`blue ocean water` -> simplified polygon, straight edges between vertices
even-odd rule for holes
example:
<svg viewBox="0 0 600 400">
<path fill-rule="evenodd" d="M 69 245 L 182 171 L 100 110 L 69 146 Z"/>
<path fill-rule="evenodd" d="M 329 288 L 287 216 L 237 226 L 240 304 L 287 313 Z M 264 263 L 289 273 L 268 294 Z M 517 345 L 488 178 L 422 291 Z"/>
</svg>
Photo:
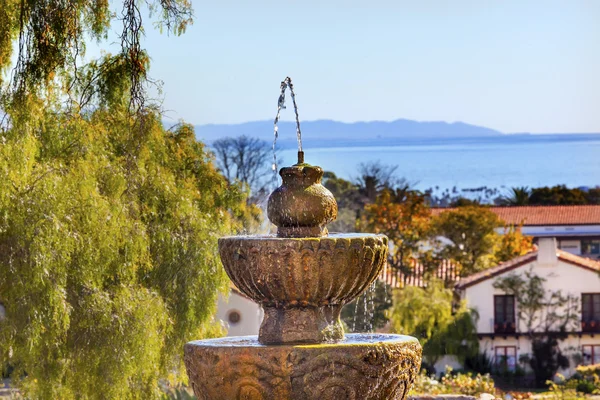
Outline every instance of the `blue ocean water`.
<svg viewBox="0 0 600 400">
<path fill-rule="evenodd" d="M 340 177 L 351 179 L 357 175 L 357 168 L 360 163 L 375 161 L 398 166 L 397 175 L 413 183 L 416 188 L 424 190 L 431 187 L 467 189 L 485 186 L 498 189 L 522 186 L 535 187 L 562 184 L 572 187 L 592 187 L 600 185 L 600 135 L 565 134 L 561 135 L 520 135 L 475 139 L 445 140 L 418 140 L 382 146 L 311 147 L 311 143 L 304 143 L 305 158 L 308 163 L 321 166 L 326 170 L 335 172 Z M 279 154 L 284 164 L 296 163 L 296 149 L 285 149 Z"/>
</svg>

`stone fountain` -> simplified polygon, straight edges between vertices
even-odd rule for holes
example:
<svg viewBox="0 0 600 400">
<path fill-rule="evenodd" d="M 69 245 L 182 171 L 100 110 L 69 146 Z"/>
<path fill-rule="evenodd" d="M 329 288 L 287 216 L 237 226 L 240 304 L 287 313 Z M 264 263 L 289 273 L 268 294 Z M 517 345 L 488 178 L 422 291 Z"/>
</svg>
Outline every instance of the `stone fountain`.
<svg viewBox="0 0 600 400">
<path fill-rule="evenodd" d="M 264 317 L 258 336 L 233 337 L 189 342 L 185 346 L 185 363 L 190 383 L 196 396 L 202 400 L 283 400 L 404 399 L 420 367 L 421 349 L 417 339 L 407 336 L 383 334 L 345 334 L 340 319 L 341 308 L 367 289 L 379 275 L 387 258 L 387 236 L 372 234 L 329 234 L 325 225 L 337 217 L 337 204 L 333 196 L 321 183 L 323 169 L 306 164 L 301 146 L 299 124 L 297 119 L 299 145 L 298 164 L 280 169 L 283 184 L 271 194 L 268 204 L 268 218 L 277 228 L 277 235 L 233 236 L 219 239 L 220 256 L 226 272 L 238 289 L 263 307 Z M 292 89 L 287 77 L 282 84 L 282 96 L 286 85 Z"/>
</svg>

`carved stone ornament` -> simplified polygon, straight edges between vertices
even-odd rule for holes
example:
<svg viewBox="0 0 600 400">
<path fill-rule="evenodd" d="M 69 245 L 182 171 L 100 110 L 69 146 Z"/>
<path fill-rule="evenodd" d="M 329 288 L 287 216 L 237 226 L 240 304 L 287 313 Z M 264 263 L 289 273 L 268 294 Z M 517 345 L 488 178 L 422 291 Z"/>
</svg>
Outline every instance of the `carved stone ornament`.
<svg viewBox="0 0 600 400">
<path fill-rule="evenodd" d="M 347 343 L 312 345 L 261 346 L 256 341 L 256 337 L 239 337 L 207 340 L 187 343 L 185 347 L 185 361 L 190 382 L 196 396 L 202 400 L 399 400 L 405 397 L 420 368 L 421 348 L 416 339 L 399 335 L 388 335 L 350 334 Z"/>
</svg>

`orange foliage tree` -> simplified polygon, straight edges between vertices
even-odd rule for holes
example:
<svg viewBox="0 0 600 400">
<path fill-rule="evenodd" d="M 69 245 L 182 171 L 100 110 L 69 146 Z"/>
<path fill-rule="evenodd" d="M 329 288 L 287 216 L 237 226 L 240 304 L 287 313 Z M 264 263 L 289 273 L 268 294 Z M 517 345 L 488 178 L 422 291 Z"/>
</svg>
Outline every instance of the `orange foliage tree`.
<svg viewBox="0 0 600 400">
<path fill-rule="evenodd" d="M 431 218 L 431 212 L 424 196 L 419 191 L 401 190 L 393 191 L 384 190 L 377 198 L 375 203 L 366 205 L 363 221 L 364 230 L 387 235 L 391 242 L 389 263 L 393 267 L 401 269 L 410 268 L 411 260 L 420 257 L 420 243 L 429 236 Z"/>
</svg>

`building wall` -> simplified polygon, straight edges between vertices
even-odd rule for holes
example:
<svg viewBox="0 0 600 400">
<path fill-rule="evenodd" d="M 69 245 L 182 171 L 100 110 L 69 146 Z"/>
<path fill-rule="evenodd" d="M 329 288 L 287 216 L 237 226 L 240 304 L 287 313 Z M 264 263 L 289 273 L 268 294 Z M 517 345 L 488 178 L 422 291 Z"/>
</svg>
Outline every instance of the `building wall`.
<svg viewBox="0 0 600 400">
<path fill-rule="evenodd" d="M 227 336 L 234 336 L 257 335 L 263 318 L 263 313 L 262 309 L 259 305 L 247 298 L 233 291 L 227 296 L 219 295 L 217 306 L 217 318 L 222 321 L 228 330 Z M 230 317 L 233 312 L 238 312 L 240 318 L 238 323 L 232 322 Z"/>
<path fill-rule="evenodd" d="M 507 273 L 501 276 L 506 276 L 511 273 L 522 274 L 532 268 L 536 275 L 546 278 L 545 286 L 548 291 L 553 291 L 562 290 L 563 294 L 570 294 L 580 298 L 581 293 L 596 293 L 600 292 L 600 275 L 596 272 L 584 269 L 559 260 L 555 265 L 542 265 L 537 261 L 527 264 Z M 466 300 L 470 307 L 476 309 L 479 315 L 479 319 L 477 323 L 477 329 L 479 333 L 494 333 L 494 295 L 501 295 L 503 292 L 492 287 L 497 278 L 491 278 L 467 288 L 463 291 L 462 296 Z M 525 326 L 518 326 L 517 329 L 521 332 L 525 330 Z M 581 307 L 579 303 L 579 312 Z"/>
<path fill-rule="evenodd" d="M 523 226 L 521 230 L 523 234 L 536 237 L 559 237 L 573 235 L 582 237 L 589 236 L 596 236 L 600 235 L 600 225 L 567 225 L 565 226 L 554 225 L 550 226 Z"/>
<path fill-rule="evenodd" d="M 485 335 L 480 340 L 480 351 L 486 352 L 491 360 L 494 360 L 498 347 L 512 346 L 516 347 L 516 362 L 523 355 L 531 353 L 531 344 L 528 338 L 524 336 L 517 337 L 513 334 L 499 334 L 491 335 L 494 331 L 494 295 L 500 295 L 504 293 L 492 286 L 499 277 L 486 280 L 465 289 L 461 294 L 468 304 L 478 312 L 479 318 L 477 325 L 478 333 Z M 503 277 L 512 274 L 521 274 L 532 269 L 535 274 L 546 279 L 545 286 L 548 292 L 561 290 L 563 294 L 569 294 L 578 297 L 578 312 L 580 321 L 581 303 L 581 293 L 600 293 L 600 274 L 556 259 L 553 263 L 543 263 L 537 260 L 501 275 Z M 566 340 L 560 342 L 561 351 L 570 358 L 570 367 L 560 372 L 565 375 L 572 375 L 575 367 L 582 362 L 582 345 L 600 345 L 600 335 L 572 333 Z M 523 332 L 527 329 L 522 322 L 517 327 L 517 331 Z M 578 325 L 573 327 L 574 333 L 582 328 Z M 519 365 L 527 370 L 527 365 L 520 363 Z M 539 257 L 543 260 L 541 253 Z"/>
<path fill-rule="evenodd" d="M 497 347 L 506 347 L 514 346 L 516 349 L 516 356 L 518 365 L 526 371 L 531 373 L 531 369 L 527 363 L 519 363 L 519 357 L 527 354 L 531 354 L 531 343 L 529 339 L 523 336 L 517 337 L 511 336 L 503 337 L 501 334 L 494 337 L 485 337 L 480 340 L 480 352 L 485 352 L 493 363 Z M 576 366 L 582 364 L 582 354 L 583 346 L 590 345 L 600 346 L 600 339 L 598 335 L 586 334 L 571 334 L 568 338 L 558 343 L 562 353 L 569 358 L 569 367 L 558 372 L 564 375 L 569 376 L 575 373 Z"/>
<path fill-rule="evenodd" d="M 561 239 L 560 241 L 559 239 L 559 247 L 560 249 L 575 255 L 581 255 L 581 241 L 580 239 L 566 240 Z"/>
</svg>

